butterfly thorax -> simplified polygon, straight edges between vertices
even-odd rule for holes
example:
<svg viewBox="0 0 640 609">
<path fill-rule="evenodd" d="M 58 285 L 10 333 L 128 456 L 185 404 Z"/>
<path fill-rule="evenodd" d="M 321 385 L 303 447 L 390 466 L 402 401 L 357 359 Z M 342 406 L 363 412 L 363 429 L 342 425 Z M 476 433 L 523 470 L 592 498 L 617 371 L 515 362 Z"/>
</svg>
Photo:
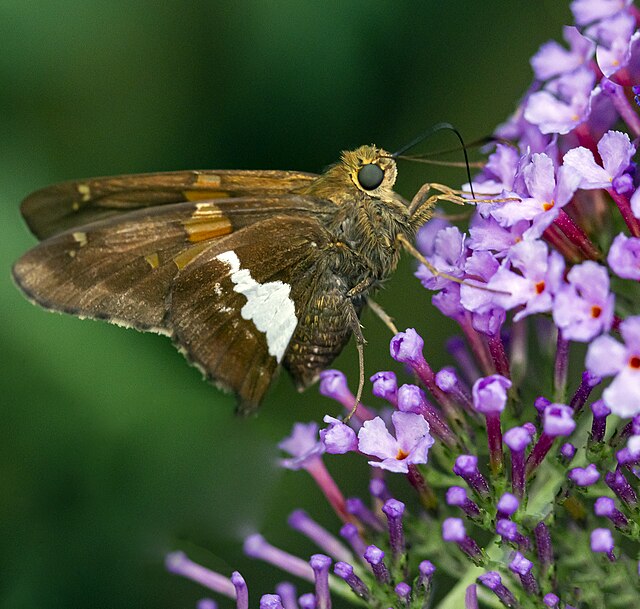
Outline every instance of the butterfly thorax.
<svg viewBox="0 0 640 609">
<path fill-rule="evenodd" d="M 307 194 L 330 201 L 333 205 L 323 219 L 323 223 L 330 236 L 331 259 L 334 271 L 338 277 L 346 279 L 349 290 L 363 281 L 371 281 L 372 288 L 389 277 L 397 266 L 399 255 L 397 236 L 401 234 L 412 240 L 415 236 L 406 201 L 393 190 L 397 172 L 395 162 L 387 152 L 374 146 L 363 146 L 355 150 L 343 152 L 341 160 L 329 169 L 305 189 Z M 359 172 L 363 166 L 373 164 L 381 169 L 381 182 L 375 189 L 365 189 L 359 179 Z"/>
</svg>

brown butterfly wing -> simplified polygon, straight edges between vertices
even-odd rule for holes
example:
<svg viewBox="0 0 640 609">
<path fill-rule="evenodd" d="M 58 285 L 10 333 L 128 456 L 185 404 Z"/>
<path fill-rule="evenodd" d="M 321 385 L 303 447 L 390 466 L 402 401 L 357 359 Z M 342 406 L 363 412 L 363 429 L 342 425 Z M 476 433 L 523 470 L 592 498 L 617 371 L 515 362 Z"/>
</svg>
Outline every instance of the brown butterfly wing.
<svg viewBox="0 0 640 609">
<path fill-rule="evenodd" d="M 211 242 L 283 211 L 314 214 L 318 204 L 311 199 L 291 195 L 261 199 L 251 197 L 207 202 L 168 205 L 135 211 L 60 234 L 45 240 L 20 258 L 13 268 L 15 281 L 28 297 L 45 308 L 147 330 L 168 333 L 164 320 L 167 307 L 166 299 L 173 281 L 181 269 Z"/>
<path fill-rule="evenodd" d="M 297 321 L 304 310 L 319 276 L 316 266 L 327 237 L 319 219 L 326 210 L 322 201 L 294 195 L 266 199 L 244 198 L 169 205 L 134 211 L 56 235 L 42 242 L 18 260 L 13 269 L 15 281 L 29 298 L 46 308 L 170 335 L 190 360 L 200 367 L 207 377 L 238 393 L 240 410 L 247 412 L 257 408 L 282 357 L 295 326 L 289 316 L 288 333 L 275 333 L 280 346 L 274 351 L 268 328 L 277 326 L 281 311 L 275 306 L 267 328 L 258 328 L 252 319 L 241 314 L 250 299 L 260 310 L 261 300 L 249 291 L 240 291 L 232 279 L 232 268 L 217 257 L 233 251 L 241 268 L 249 273 L 254 284 L 268 293 L 274 283 L 286 284 Z"/>
<path fill-rule="evenodd" d="M 209 379 L 233 390 L 239 397 L 239 410 L 245 414 L 256 410 L 278 366 L 282 361 L 321 274 L 321 253 L 328 242 L 328 235 L 316 218 L 286 215 L 274 217 L 252 225 L 209 245 L 180 272 L 173 284 L 167 322 L 173 333 L 173 339 L 189 360 L 195 363 Z"/>
<path fill-rule="evenodd" d="M 21 212 L 34 235 L 41 239 L 100 220 L 130 212 L 138 209 L 183 202 L 244 197 L 266 197 L 282 195 L 307 185 L 317 177 L 313 174 L 287 171 L 271 171 L 204 170 L 200 171 L 181 171 L 119 176 L 70 181 L 44 188 L 29 195 L 21 204 Z"/>
</svg>

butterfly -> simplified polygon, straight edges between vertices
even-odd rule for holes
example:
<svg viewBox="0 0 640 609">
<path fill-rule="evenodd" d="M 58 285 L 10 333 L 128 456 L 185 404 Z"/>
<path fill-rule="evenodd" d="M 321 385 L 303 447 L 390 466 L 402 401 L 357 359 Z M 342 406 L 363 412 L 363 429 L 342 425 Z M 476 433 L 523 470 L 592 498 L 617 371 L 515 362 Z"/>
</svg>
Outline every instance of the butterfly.
<svg viewBox="0 0 640 609">
<path fill-rule="evenodd" d="M 26 197 L 20 209 L 31 231 L 41 242 L 14 263 L 13 279 L 28 298 L 44 308 L 169 336 L 177 348 L 213 383 L 236 394 L 240 413 L 255 412 L 280 367 L 285 367 L 299 390 L 307 388 L 329 366 L 354 334 L 360 355 L 362 387 L 362 334 L 359 318 L 370 297 L 394 272 L 403 248 L 420 257 L 411 244 L 419 228 L 430 219 L 436 200 L 457 198 L 454 194 L 429 195 L 432 186 L 426 184 L 410 203 L 393 190 L 397 174 L 396 156 L 371 144 L 341 153 L 341 159 L 320 175 L 290 171 L 181 171 L 78 180 L 47 187 Z"/>
</svg>

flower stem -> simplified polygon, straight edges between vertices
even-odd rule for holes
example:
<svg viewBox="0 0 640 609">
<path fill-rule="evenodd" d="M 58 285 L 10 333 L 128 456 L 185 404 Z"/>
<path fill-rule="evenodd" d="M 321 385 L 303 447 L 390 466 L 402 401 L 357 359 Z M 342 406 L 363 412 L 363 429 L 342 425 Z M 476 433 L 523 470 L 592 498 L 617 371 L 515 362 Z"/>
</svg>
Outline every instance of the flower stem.
<svg viewBox="0 0 640 609">
<path fill-rule="evenodd" d="M 410 464 L 408 468 L 407 478 L 410 483 L 417 492 L 421 504 L 429 511 L 433 513 L 437 512 L 438 504 L 437 498 L 432 488 L 431 488 L 418 468 L 415 464 Z"/>
<path fill-rule="evenodd" d="M 598 249 L 589 238 L 579 225 L 578 226 L 566 212 L 562 208 L 554 221 L 555 224 L 562 232 L 579 250 L 585 258 L 593 260 L 599 260 L 603 257 Z"/>
<path fill-rule="evenodd" d="M 640 237 L 640 223 L 631 210 L 630 201 L 626 195 L 618 193 L 612 188 L 608 188 L 607 191 L 613 199 L 617 206 L 629 230 L 634 237 Z"/>
<path fill-rule="evenodd" d="M 486 344 L 480 334 L 472 326 L 468 319 L 460 320 L 460 326 L 464 333 L 468 343 L 472 351 L 486 376 L 496 373 L 495 367 Z"/>
<path fill-rule="evenodd" d="M 314 479 L 319 487 L 338 516 L 344 522 L 351 522 L 354 520 L 352 515 L 347 511 L 345 498 L 331 475 L 322 461 L 318 459 L 307 467 L 307 470 Z"/>
<path fill-rule="evenodd" d="M 500 475 L 503 470 L 504 462 L 502 442 L 502 433 L 501 428 L 500 413 L 496 412 L 492 412 L 486 414 L 486 422 L 490 460 L 490 464 L 491 470 L 494 476 Z"/>
<path fill-rule="evenodd" d="M 489 351 L 493 360 L 495 369 L 497 373 L 507 378 L 510 378 L 510 371 L 509 362 L 502 339 L 499 335 L 497 335 L 488 337 L 488 343 Z"/>
<path fill-rule="evenodd" d="M 569 346 L 569 341 L 562 336 L 562 331 L 558 329 L 556 358 L 554 368 L 554 397 L 556 402 L 564 403 L 566 395 L 568 368 Z"/>
<path fill-rule="evenodd" d="M 560 230 L 558 226 L 554 222 L 542 232 L 544 239 L 564 256 L 569 262 L 578 263 L 582 261 L 583 257 L 579 250 Z"/>
<path fill-rule="evenodd" d="M 530 476 L 544 459 L 551 448 L 555 439 L 555 436 L 551 436 L 545 433 L 543 433 L 538 440 L 531 452 L 526 462 L 526 475 Z"/>
</svg>

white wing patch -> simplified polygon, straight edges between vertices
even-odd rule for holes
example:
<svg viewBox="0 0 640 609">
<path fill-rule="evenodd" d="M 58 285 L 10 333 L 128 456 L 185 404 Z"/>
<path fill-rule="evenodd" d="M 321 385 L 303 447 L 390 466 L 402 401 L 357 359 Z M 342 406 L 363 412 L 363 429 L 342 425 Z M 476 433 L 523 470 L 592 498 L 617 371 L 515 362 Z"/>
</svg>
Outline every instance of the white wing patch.
<svg viewBox="0 0 640 609">
<path fill-rule="evenodd" d="M 298 322 L 295 312 L 295 306 L 290 297 L 291 286 L 281 281 L 268 282 L 261 284 L 255 281 L 248 269 L 242 269 L 239 259 L 234 251 L 227 251 L 215 257 L 229 267 L 230 271 L 229 277 L 234 284 L 234 291 L 243 294 L 248 300 L 241 310 L 241 316 L 247 320 L 251 320 L 259 331 L 265 334 L 269 353 L 280 362 L 295 330 Z"/>
</svg>

